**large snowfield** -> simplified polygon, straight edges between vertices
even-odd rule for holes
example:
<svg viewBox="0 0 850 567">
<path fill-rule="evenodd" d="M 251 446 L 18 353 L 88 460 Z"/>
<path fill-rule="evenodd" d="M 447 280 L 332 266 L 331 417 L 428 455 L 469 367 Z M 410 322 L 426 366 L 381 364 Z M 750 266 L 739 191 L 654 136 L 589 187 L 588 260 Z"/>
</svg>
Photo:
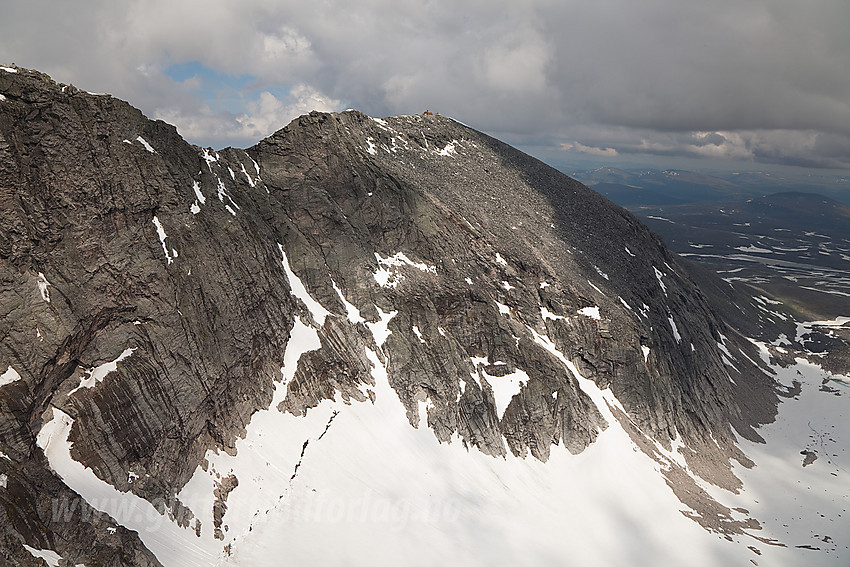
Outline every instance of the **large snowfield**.
<svg viewBox="0 0 850 567">
<path fill-rule="evenodd" d="M 706 530 L 682 513 L 686 509 L 667 485 L 658 463 L 639 451 L 604 403 L 617 404 L 610 391 L 600 391 L 592 381 L 577 377 L 610 425 L 583 453 L 574 456 L 561 447 L 553 449 L 548 463 L 518 457 L 494 458 L 465 447 L 459 439 L 441 445 L 427 425 L 412 428 L 377 353 L 366 352 L 374 367 L 374 402 L 325 401 L 301 418 L 277 411 L 302 353 L 319 348 L 317 330 L 299 320 L 294 327 L 271 406 L 255 414 L 234 456 L 213 451 L 178 496 L 200 522 L 200 537 L 194 521 L 182 528 L 141 498 L 115 490 L 70 456 L 68 438 L 72 420 L 57 409 L 37 439 L 55 471 L 92 505 L 109 513 L 121 524 L 138 532 L 144 543 L 166 567 L 212 566 L 253 567 L 289 565 L 600 565 L 704 566 L 753 564 L 771 566 L 850 565 L 850 531 L 847 510 L 850 503 L 848 383 L 801 359 L 788 368 L 773 367 L 781 384 L 802 383 L 800 395 L 782 401 L 777 421 L 759 430 L 768 443 L 741 442 L 741 448 L 756 464 L 754 468 L 734 467 L 745 486 L 739 495 L 702 483 L 718 501 L 732 508 L 741 508 L 760 521 L 763 529 L 730 538 Z M 232 474 L 239 482 L 227 496 L 219 540 L 214 537 L 214 494 Z M 326 313 L 293 274 L 283 256 L 292 291 L 322 320 Z M 370 326 L 379 347 L 386 340 L 391 313 L 384 313 L 382 322 Z M 815 451 L 817 459 L 803 467 L 803 451 Z M 547 337 L 537 336 L 537 340 L 562 359 Z M 351 319 L 359 317 L 354 307 L 347 303 Z"/>
</svg>

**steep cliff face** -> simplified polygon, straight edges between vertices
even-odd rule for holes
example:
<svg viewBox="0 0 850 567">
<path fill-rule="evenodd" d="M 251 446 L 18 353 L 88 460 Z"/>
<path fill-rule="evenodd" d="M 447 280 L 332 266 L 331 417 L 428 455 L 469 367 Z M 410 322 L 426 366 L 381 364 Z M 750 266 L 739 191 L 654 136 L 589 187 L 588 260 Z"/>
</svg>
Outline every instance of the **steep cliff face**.
<svg viewBox="0 0 850 567">
<path fill-rule="evenodd" d="M 735 532 L 746 526 L 695 484 L 699 478 L 735 490 L 730 458 L 747 464 L 735 438 L 760 439 L 754 427 L 774 419 L 778 392 L 754 346 L 723 320 L 687 267 L 632 216 L 584 186 L 518 151 L 445 117 L 426 115 L 377 120 L 356 112 L 305 115 L 250 149 L 206 150 L 186 144 L 171 125 L 147 119 L 123 101 L 56 84 L 39 72 L 0 70 L 0 372 L 8 367 L 19 377 L 0 387 L 0 471 L 7 480 L 0 497 L 9 514 L 1 529 L 3 555 L 11 564 L 26 564 L 29 556 L 21 545 L 54 550 L 72 563 L 91 565 L 157 565 L 137 534 L 81 503 L 76 523 L 56 516 L 55 503 L 73 484 L 56 466 L 68 441 L 71 457 L 114 488 L 152 503 L 186 530 L 228 544 L 228 497 L 248 480 L 215 472 L 212 454 L 238 454 L 237 442 L 260 409 L 306 419 L 333 400 L 352 405 L 374 403 L 383 374 L 411 428 L 429 428 L 437 439 L 497 458 L 516 457 L 546 461 L 556 452 L 581 453 L 609 427 L 621 427 L 646 454 L 664 464 L 662 473 L 699 522 L 710 529 Z M 215 485 L 213 520 L 177 496 L 206 473 Z M 285 429 L 273 433 L 298 445 L 305 459 L 309 440 Z M 295 345 L 305 328 L 316 336 L 311 348 Z M 321 434 L 334 427 L 334 412 Z M 672 450 L 682 461 L 663 457 Z"/>
<path fill-rule="evenodd" d="M 461 437 L 491 454 L 528 452 L 545 461 L 552 444 L 561 441 L 572 451 L 581 451 L 604 424 L 559 361 L 553 359 L 539 338 L 543 336 L 601 388 L 609 387 L 637 426 L 653 438 L 668 440 L 680 435 L 695 444 L 708 437 L 730 440 L 733 428 L 746 438 L 755 436 L 751 425 L 771 419 L 776 402 L 770 381 L 738 349 L 757 360 L 755 349 L 719 320 L 687 270 L 634 217 L 573 180 L 503 144 L 448 119 L 427 115 L 376 120 L 354 112 L 303 117 L 248 151 L 261 163 L 264 182 L 293 226 L 294 235 L 284 238 L 290 260 L 312 294 L 329 307 L 338 300 L 329 278 L 367 319 L 376 317 L 372 306 L 399 312 L 391 320 L 387 347 L 391 382 L 415 424 L 417 401 L 429 401 L 428 417 L 439 437 L 446 438 L 459 429 L 456 419 L 472 410 L 457 398 L 457 386 L 477 372 L 499 377 L 519 369 L 529 375 L 519 395 L 504 414 L 492 413 L 483 437 Z M 726 342 L 740 363 L 733 380 L 721 346 Z"/>
</svg>

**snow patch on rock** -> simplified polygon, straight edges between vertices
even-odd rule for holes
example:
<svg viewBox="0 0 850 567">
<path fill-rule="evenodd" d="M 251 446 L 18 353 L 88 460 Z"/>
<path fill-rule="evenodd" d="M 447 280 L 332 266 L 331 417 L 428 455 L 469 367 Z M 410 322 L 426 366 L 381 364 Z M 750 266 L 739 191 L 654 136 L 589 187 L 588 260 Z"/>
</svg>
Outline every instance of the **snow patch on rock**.
<svg viewBox="0 0 850 567">
<path fill-rule="evenodd" d="M 0 387 L 13 383 L 21 379 L 20 374 L 10 365 L 4 373 L 0 377 Z"/>
<path fill-rule="evenodd" d="M 70 396 L 82 388 L 89 389 L 94 387 L 103 381 L 108 374 L 117 370 L 117 364 L 130 357 L 137 348 L 133 347 L 126 349 L 114 360 L 92 368 L 86 371 L 88 375 L 79 382 L 81 383 L 66 395 Z"/>
<path fill-rule="evenodd" d="M 587 307 L 577 310 L 577 313 L 584 316 L 589 317 L 596 320 L 601 320 L 600 310 L 598 306 L 592 307 Z"/>
</svg>

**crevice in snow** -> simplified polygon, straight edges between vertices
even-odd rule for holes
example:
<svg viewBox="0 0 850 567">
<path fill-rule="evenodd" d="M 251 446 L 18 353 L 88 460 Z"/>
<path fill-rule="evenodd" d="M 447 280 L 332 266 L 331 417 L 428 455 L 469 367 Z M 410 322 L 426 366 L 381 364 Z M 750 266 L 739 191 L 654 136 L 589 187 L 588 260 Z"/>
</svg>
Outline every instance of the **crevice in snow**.
<svg viewBox="0 0 850 567">
<path fill-rule="evenodd" d="M 317 441 L 322 439 L 328 432 L 334 419 L 336 418 L 339 413 L 339 411 L 338 410 L 334 410 L 331 416 L 328 421 L 326 426 L 324 430 L 321 434 L 317 439 Z"/>
<path fill-rule="evenodd" d="M 301 465 L 307 448 L 309 443 L 309 438 L 303 443 L 299 459 L 295 465 L 293 472 L 290 478 L 290 482 L 294 480 Z"/>
</svg>

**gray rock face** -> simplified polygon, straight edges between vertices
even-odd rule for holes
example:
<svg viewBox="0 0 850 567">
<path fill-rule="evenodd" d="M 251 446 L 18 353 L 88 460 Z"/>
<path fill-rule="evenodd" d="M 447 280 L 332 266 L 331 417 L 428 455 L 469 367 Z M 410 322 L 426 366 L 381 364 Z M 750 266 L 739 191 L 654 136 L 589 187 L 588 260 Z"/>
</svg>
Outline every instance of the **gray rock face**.
<svg viewBox="0 0 850 567">
<path fill-rule="evenodd" d="M 747 460 L 734 446 L 734 434 L 757 439 L 753 426 L 773 420 L 778 397 L 751 344 L 717 315 L 718 282 L 706 293 L 691 271 L 631 215 L 575 181 L 504 144 L 444 117 L 427 115 L 375 120 L 357 112 L 305 115 L 248 150 L 206 150 L 186 144 L 171 125 L 147 119 L 125 102 L 56 84 L 36 71 L 0 74 L 0 311 L 0 371 L 11 365 L 22 378 L 0 388 L 0 471 L 10 479 L 0 498 L 9 513 L 0 526 L 4 558 L 11 564 L 27 564 L 21 543 L 54 549 L 72 562 L 96 565 L 157 565 L 134 532 L 119 528 L 111 535 L 95 527 L 115 522 L 96 511 L 72 524 L 58 520 L 49 508 L 57 496 L 73 494 L 50 469 L 35 436 L 56 407 L 72 418 L 72 456 L 109 484 L 152 501 L 169 501 L 172 514 L 187 513 L 174 498 L 211 447 L 230 452 L 256 410 L 269 406 L 296 316 L 314 320 L 322 347 L 302 357 L 279 410 L 300 416 L 335 395 L 353 403 L 367 403 L 374 384 L 364 346 L 381 351 L 390 381 L 413 427 L 429 427 L 441 442 L 458 435 L 467 447 L 495 456 L 511 453 L 545 461 L 552 451 L 582 452 L 608 424 L 557 353 L 600 387 L 614 392 L 632 431 L 667 447 L 678 435 L 689 448 L 689 468 L 715 483 L 735 488 L 728 459 Z M 291 292 L 281 251 L 304 286 L 329 314 L 321 322 Z M 393 311 L 387 342 L 378 346 L 367 327 Z M 236 478 L 223 480 L 217 498 L 219 524 Z M 121 358 L 105 380 L 95 381 L 98 367 Z"/>
</svg>

